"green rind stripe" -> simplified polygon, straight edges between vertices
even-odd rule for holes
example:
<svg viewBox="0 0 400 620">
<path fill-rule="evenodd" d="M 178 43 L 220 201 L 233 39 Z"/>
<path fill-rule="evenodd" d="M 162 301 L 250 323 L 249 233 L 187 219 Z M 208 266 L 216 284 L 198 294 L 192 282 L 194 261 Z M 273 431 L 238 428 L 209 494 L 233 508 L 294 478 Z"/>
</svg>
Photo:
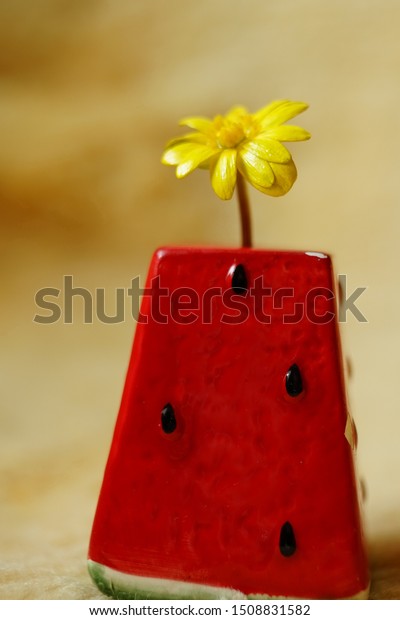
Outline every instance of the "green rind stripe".
<svg viewBox="0 0 400 620">
<path fill-rule="evenodd" d="M 89 560 L 88 565 L 89 574 L 101 592 L 115 599 L 132 600 L 239 600 L 246 599 L 245 595 L 233 589 L 208 586 L 201 584 L 164 579 L 157 579 L 125 574 Z"/>
<path fill-rule="evenodd" d="M 115 570 L 93 561 L 89 560 L 88 565 L 89 574 L 101 592 L 108 596 L 118 600 L 247 600 L 294 600 L 294 597 L 272 596 L 265 594 L 252 594 L 246 595 L 236 590 L 173 580 L 149 578 L 127 574 Z M 348 598 L 353 599 L 368 599 L 369 585 L 366 589 Z"/>
</svg>

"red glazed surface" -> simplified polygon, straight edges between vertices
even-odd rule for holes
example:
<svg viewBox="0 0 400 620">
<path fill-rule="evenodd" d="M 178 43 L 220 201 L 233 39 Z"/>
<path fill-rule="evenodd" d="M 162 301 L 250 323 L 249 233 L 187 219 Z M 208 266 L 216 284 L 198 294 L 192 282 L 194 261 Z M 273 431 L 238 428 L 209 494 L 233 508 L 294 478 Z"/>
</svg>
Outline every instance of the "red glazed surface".
<svg viewBox="0 0 400 620">
<path fill-rule="evenodd" d="M 161 286 L 173 290 L 182 287 L 192 287 L 201 297 L 210 286 L 230 290 L 232 266 L 241 264 L 245 267 L 250 288 L 259 275 L 273 292 L 283 287 L 294 288 L 294 298 L 284 297 L 281 309 L 272 310 L 272 297 L 264 298 L 264 313 L 273 315 L 271 324 L 261 323 L 254 316 L 251 296 L 234 298 L 249 308 L 249 318 L 240 324 L 221 323 L 222 299 L 213 299 L 213 322 L 204 324 L 201 310 L 193 323 L 182 324 L 170 319 L 165 325 L 154 321 L 138 324 L 121 406 L 95 518 L 89 552 L 90 559 L 121 572 L 233 588 L 242 592 L 306 598 L 347 598 L 367 588 L 368 574 L 361 531 L 352 450 L 345 436 L 347 409 L 336 319 L 316 324 L 304 316 L 298 323 L 283 324 L 283 314 L 293 314 L 294 301 L 303 305 L 308 291 L 316 287 L 335 291 L 330 258 L 302 253 L 249 250 L 167 248 L 154 254 L 147 285 L 159 274 Z M 287 395 L 284 376 L 292 364 L 299 365 L 305 390 L 296 399 Z M 280 528 L 288 520 L 293 527 L 297 546 L 294 554 L 284 558 L 279 549 Z M 168 402 L 175 408 L 177 431 L 166 435 L 161 428 L 161 411 Z M 335 300 L 321 294 L 316 301 L 315 314 L 335 313 Z M 162 297 L 161 312 L 169 315 L 170 297 Z M 144 297 L 142 315 L 150 317 L 150 298 Z M 225 309 L 232 317 L 239 312 Z"/>
</svg>

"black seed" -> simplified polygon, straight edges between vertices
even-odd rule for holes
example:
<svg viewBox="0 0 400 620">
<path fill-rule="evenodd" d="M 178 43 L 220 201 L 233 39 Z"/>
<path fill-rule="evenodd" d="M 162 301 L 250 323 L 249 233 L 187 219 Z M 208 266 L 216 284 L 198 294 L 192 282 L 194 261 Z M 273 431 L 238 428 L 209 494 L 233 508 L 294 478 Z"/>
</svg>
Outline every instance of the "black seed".
<svg viewBox="0 0 400 620">
<path fill-rule="evenodd" d="M 161 412 L 161 422 L 162 428 L 165 433 L 170 434 L 175 431 L 177 425 L 176 421 L 175 414 L 173 407 L 169 403 L 164 406 Z"/>
<path fill-rule="evenodd" d="M 244 267 L 242 264 L 238 264 L 235 268 L 232 277 L 232 287 L 233 291 L 237 294 L 245 295 L 248 288 L 248 284 L 246 272 Z"/>
<path fill-rule="evenodd" d="M 283 556 L 289 557 L 295 553 L 296 549 L 296 542 L 292 526 L 289 522 L 285 522 L 281 529 L 279 544 L 280 551 Z"/>
<path fill-rule="evenodd" d="M 303 391 L 303 387 L 302 378 L 299 368 L 297 364 L 293 364 L 289 369 L 286 374 L 286 389 L 288 394 L 292 397 L 296 397 Z"/>
</svg>

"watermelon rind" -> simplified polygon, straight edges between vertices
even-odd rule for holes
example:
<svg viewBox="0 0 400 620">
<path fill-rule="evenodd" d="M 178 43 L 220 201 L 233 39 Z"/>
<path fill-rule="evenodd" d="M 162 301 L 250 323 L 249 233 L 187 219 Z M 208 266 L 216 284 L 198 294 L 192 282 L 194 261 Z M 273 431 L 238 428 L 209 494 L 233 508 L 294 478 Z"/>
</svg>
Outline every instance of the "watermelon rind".
<svg viewBox="0 0 400 620">
<path fill-rule="evenodd" d="M 245 594 L 237 590 L 175 580 L 145 577 L 124 573 L 88 559 L 88 568 L 90 576 L 101 592 L 110 597 L 119 600 L 243 600 L 247 599 L 262 600 L 292 600 L 296 597 L 275 596 L 264 594 Z M 364 590 L 353 595 L 348 599 L 368 599 L 369 587 Z"/>
<path fill-rule="evenodd" d="M 89 559 L 87 568 L 93 580 L 99 589 L 106 595 L 116 599 L 139 600 L 239 600 L 247 597 L 239 591 L 233 589 L 168 579 L 152 578 L 128 574 L 112 569 Z"/>
</svg>

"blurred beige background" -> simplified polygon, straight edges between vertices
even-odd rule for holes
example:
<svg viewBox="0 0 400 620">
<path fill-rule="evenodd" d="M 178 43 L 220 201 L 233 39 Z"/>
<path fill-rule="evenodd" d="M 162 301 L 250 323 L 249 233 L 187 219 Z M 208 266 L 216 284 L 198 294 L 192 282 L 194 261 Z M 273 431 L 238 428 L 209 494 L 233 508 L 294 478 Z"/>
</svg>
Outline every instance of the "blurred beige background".
<svg viewBox="0 0 400 620">
<path fill-rule="evenodd" d="M 180 182 L 159 161 L 164 143 L 178 132 L 177 120 L 189 114 L 215 115 L 240 102 L 254 111 L 276 97 L 307 101 L 311 107 L 298 121 L 314 135 L 309 143 L 292 145 L 300 177 L 287 197 L 273 199 L 251 190 L 255 246 L 332 252 L 337 272 L 348 274 L 348 287 L 368 286 L 358 305 L 370 322 L 361 325 L 352 318 L 343 327 L 344 345 L 355 369 L 350 388 L 353 413 L 359 429 L 359 469 L 367 482 L 366 522 L 374 577 L 372 597 L 400 597 L 400 527 L 399 302 L 400 219 L 399 150 L 400 122 L 400 4 L 395 0 L 250 0 L 242 1 L 124 0 L 3 0 L 0 6 L 0 105 L 1 303 L 0 598 L 101 598 L 86 574 L 85 559 L 90 529 L 128 362 L 134 328 L 133 322 L 85 325 L 78 300 L 73 324 L 40 325 L 33 322 L 35 292 L 42 287 L 62 288 L 63 276 L 72 273 L 75 285 L 88 288 L 105 287 L 108 312 L 113 313 L 115 288 L 129 286 L 132 277 L 145 275 L 152 251 L 161 244 L 236 245 L 240 242 L 236 202 L 222 203 L 212 192 L 206 172 L 197 172 Z"/>
</svg>

